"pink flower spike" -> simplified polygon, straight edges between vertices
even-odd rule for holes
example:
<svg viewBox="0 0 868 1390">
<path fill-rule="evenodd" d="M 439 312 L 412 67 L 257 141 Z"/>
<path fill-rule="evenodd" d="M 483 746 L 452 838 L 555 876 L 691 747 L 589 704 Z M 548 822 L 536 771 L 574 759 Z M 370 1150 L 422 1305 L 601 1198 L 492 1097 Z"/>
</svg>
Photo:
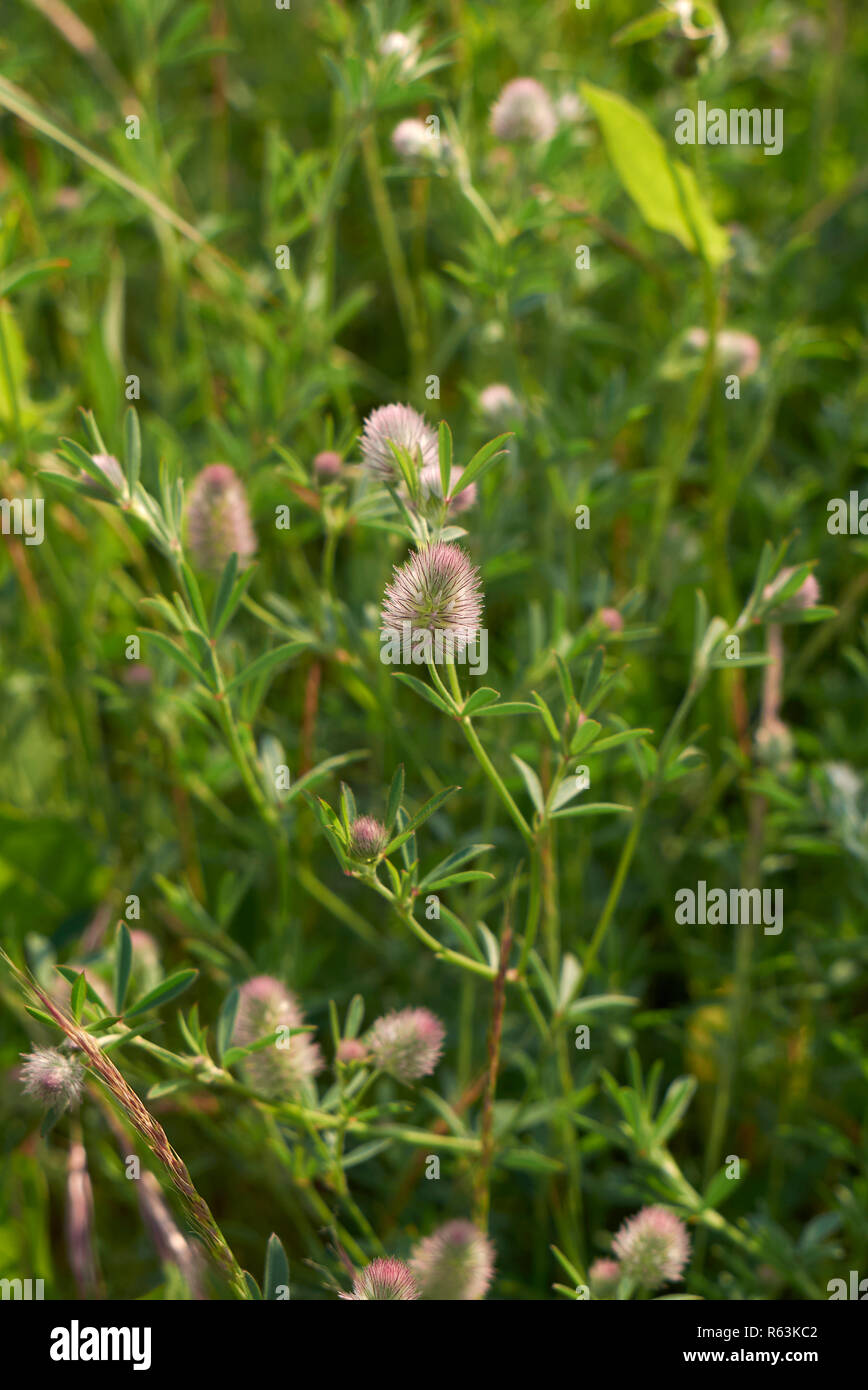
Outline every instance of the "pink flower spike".
<svg viewBox="0 0 868 1390">
<path fill-rule="evenodd" d="M 394 1258 L 377 1258 L 354 1278 L 352 1293 L 339 1294 L 340 1300 L 351 1301 L 380 1300 L 407 1301 L 417 1300 L 419 1296 L 414 1276 L 406 1264 Z"/>
</svg>

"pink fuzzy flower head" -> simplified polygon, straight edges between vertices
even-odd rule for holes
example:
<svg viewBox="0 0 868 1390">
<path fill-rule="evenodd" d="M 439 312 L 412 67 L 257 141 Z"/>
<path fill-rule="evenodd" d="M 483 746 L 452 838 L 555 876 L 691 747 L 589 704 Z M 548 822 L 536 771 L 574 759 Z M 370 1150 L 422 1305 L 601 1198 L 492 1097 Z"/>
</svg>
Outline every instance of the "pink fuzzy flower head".
<svg viewBox="0 0 868 1390">
<path fill-rule="evenodd" d="M 441 1055 L 445 1029 L 439 1019 L 425 1008 L 407 1008 L 401 1011 L 393 1011 L 375 1021 L 367 1037 L 367 1045 L 377 1068 L 404 1082 L 414 1081 L 433 1072 Z"/>
<path fill-rule="evenodd" d="M 422 466 L 438 461 L 438 437 L 420 413 L 408 405 L 390 404 L 373 411 L 365 420 L 360 442 L 363 463 L 374 476 L 383 482 L 395 483 L 399 481 L 399 470 L 388 441 L 406 450 L 415 461 L 421 460 Z"/>
<path fill-rule="evenodd" d="M 21 1054 L 20 1078 L 25 1092 L 35 1097 L 47 1108 L 57 1108 L 62 1111 L 80 1099 L 84 1081 L 84 1070 L 78 1058 L 51 1048 L 34 1047 L 29 1054 Z"/>
<path fill-rule="evenodd" d="M 594 1261 L 589 1270 L 590 1289 L 596 1299 L 608 1299 L 613 1297 L 622 1276 L 622 1271 L 619 1265 L 615 1260 L 601 1258 Z"/>
<path fill-rule="evenodd" d="M 239 567 L 243 567 L 252 557 L 256 550 L 256 543 L 243 484 L 231 467 L 225 464 L 212 464 L 204 468 L 193 481 L 187 508 L 187 525 L 189 545 L 196 562 L 203 570 L 219 573 L 233 552 L 237 554 Z"/>
<path fill-rule="evenodd" d="M 522 407 L 511 388 L 506 383 L 491 383 L 480 392 L 478 406 L 494 427 L 503 428 L 522 415 Z"/>
<path fill-rule="evenodd" d="M 611 632 L 618 633 L 622 631 L 624 626 L 623 617 L 617 609 L 610 607 L 603 607 L 599 611 L 597 616 L 602 625 Z"/>
<path fill-rule="evenodd" d="M 749 377 L 757 371 L 761 360 L 761 347 L 759 342 L 753 335 L 735 330 L 724 330 L 716 335 L 715 346 L 717 359 L 723 369 L 737 374 L 741 377 Z M 687 334 L 687 341 L 690 346 L 700 352 L 706 352 L 708 344 L 708 333 L 705 328 L 697 327 L 689 330 Z"/>
<path fill-rule="evenodd" d="M 388 841 L 388 833 L 384 825 L 371 816 L 365 815 L 355 819 L 350 826 L 350 850 L 353 856 L 362 860 L 369 861 L 377 858 Z"/>
<path fill-rule="evenodd" d="M 318 453 L 313 460 L 314 473 L 319 481 L 327 482 L 339 476 L 342 472 L 343 462 L 341 455 L 331 450 Z"/>
<path fill-rule="evenodd" d="M 322 1069 L 323 1063 L 319 1047 L 306 1033 L 288 1034 L 282 1031 L 271 1045 L 243 1059 L 243 1068 L 249 1083 L 253 1088 L 271 1097 L 299 1093 L 309 1079 Z M 304 1015 L 295 997 L 275 978 L 262 974 L 241 985 L 232 1039 L 233 1045 L 245 1047 L 280 1029 L 295 1029 L 304 1026 Z"/>
<path fill-rule="evenodd" d="M 123 471 L 119 462 L 114 456 L 103 454 L 92 455 L 92 461 L 99 469 L 112 489 L 122 492 L 126 492 L 127 486 Z M 102 491 L 98 482 L 89 475 L 85 475 L 85 481 L 88 487 L 94 491 L 98 492 Z"/>
<path fill-rule="evenodd" d="M 420 481 L 423 498 L 423 503 L 428 502 L 439 508 L 443 498 L 439 462 L 423 467 L 420 476 Z M 450 517 L 458 515 L 474 505 L 477 499 L 477 488 L 475 483 L 471 483 L 450 499 L 447 513 Z M 449 488 L 450 492 L 454 489 L 461 475 L 462 469 L 454 467 L 450 473 Z"/>
<path fill-rule="evenodd" d="M 815 576 L 810 572 L 796 591 L 783 600 L 776 611 L 783 616 L 797 613 L 815 607 L 820 599 L 820 586 Z M 797 568 L 793 566 L 782 569 L 771 583 L 765 586 L 762 597 L 766 601 L 774 598 L 786 584 Z"/>
<path fill-rule="evenodd" d="M 381 616 L 382 628 L 387 631 L 403 632 L 404 624 L 409 624 L 412 631 L 428 630 L 451 633 L 458 651 L 475 639 L 482 616 L 481 582 L 478 570 L 462 548 L 454 543 L 437 542 L 412 553 L 407 562 L 393 570 L 393 578 L 385 591 Z"/>
<path fill-rule="evenodd" d="M 345 1038 L 340 1041 L 337 1050 L 337 1058 L 340 1062 L 347 1063 L 363 1060 L 367 1055 L 367 1048 L 360 1040 Z"/>
<path fill-rule="evenodd" d="M 490 1285 L 494 1267 L 494 1249 L 488 1238 L 468 1220 L 456 1220 L 447 1223 L 414 1247 L 410 1263 L 419 1285 L 422 1300 L 458 1301 L 482 1300 Z"/>
<path fill-rule="evenodd" d="M 646 1207 L 622 1224 L 613 1241 L 613 1250 L 619 1261 L 624 1275 L 644 1289 L 653 1290 L 668 1281 L 680 1281 L 690 1253 L 690 1241 L 685 1225 L 674 1213 L 659 1205 Z"/>
<path fill-rule="evenodd" d="M 339 1297 L 346 1301 L 383 1300 L 404 1301 L 418 1300 L 419 1295 L 414 1276 L 406 1264 L 394 1258 L 377 1258 L 353 1279 L 353 1293 L 342 1293 Z"/>
<path fill-rule="evenodd" d="M 408 163 L 416 163 L 431 159 L 437 155 L 437 142 L 432 136 L 430 129 L 420 119 L 408 118 L 400 122 L 392 131 L 391 142 L 397 156 Z"/>
<path fill-rule="evenodd" d="M 546 142 L 552 138 L 557 128 L 557 116 L 549 95 L 541 84 L 532 78 L 518 78 L 508 83 L 501 91 L 491 112 L 490 123 L 491 131 L 497 139 L 507 142 Z"/>
</svg>

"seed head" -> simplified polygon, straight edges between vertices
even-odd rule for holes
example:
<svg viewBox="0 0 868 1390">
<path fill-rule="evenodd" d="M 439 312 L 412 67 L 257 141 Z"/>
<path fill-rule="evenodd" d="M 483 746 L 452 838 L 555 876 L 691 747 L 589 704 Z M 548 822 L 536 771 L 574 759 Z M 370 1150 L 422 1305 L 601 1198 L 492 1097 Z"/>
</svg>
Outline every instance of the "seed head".
<svg viewBox="0 0 868 1390">
<path fill-rule="evenodd" d="M 270 1097 L 300 1092 L 308 1080 L 322 1069 L 323 1063 L 319 1047 L 305 1032 L 289 1036 L 282 1034 L 268 1047 L 245 1058 L 242 1065 L 250 1085 Z M 232 1039 L 236 1046 L 247 1046 L 282 1028 L 294 1029 L 304 1026 L 304 1014 L 296 998 L 275 978 L 262 974 L 241 985 Z"/>
<path fill-rule="evenodd" d="M 384 482 L 398 482 L 399 473 L 395 459 L 387 441 L 407 450 L 415 461 L 421 453 L 422 466 L 438 462 L 438 437 L 420 413 L 408 405 L 390 404 L 374 410 L 365 420 L 360 443 L 363 462 L 372 474 Z"/>
<path fill-rule="evenodd" d="M 548 94 L 543 86 L 532 78 L 518 78 L 508 83 L 501 91 L 491 111 L 490 123 L 491 131 L 497 139 L 507 142 L 548 142 L 553 136 L 557 128 L 557 115 Z"/>
<path fill-rule="evenodd" d="M 402 631 L 404 623 L 409 623 L 412 631 L 426 629 L 451 633 L 458 652 L 473 640 L 480 624 L 483 608 L 480 574 L 465 551 L 455 544 L 438 542 L 412 553 L 403 566 L 394 568 L 392 581 L 385 590 L 381 618 L 383 630 Z"/>
<path fill-rule="evenodd" d="M 388 841 L 388 833 L 384 825 L 371 816 L 365 815 L 355 819 L 350 826 L 350 850 L 354 857 L 367 861 L 376 859 Z"/>
<path fill-rule="evenodd" d="M 256 551 L 256 540 L 251 521 L 244 486 L 231 467 L 225 464 L 212 464 L 203 469 L 193 482 L 187 509 L 187 524 L 189 545 L 197 564 L 204 570 L 220 572 L 233 552 L 237 553 L 239 566 L 243 567 Z"/>
<path fill-rule="evenodd" d="M 482 1299 L 490 1286 L 494 1267 L 494 1249 L 489 1239 L 468 1220 L 456 1220 L 447 1223 L 415 1246 L 409 1263 L 419 1283 L 420 1297 L 424 1300 L 457 1301 L 472 1301 Z"/>
<path fill-rule="evenodd" d="M 401 1081 L 410 1082 L 433 1072 L 441 1055 L 445 1029 L 439 1019 L 425 1008 L 407 1008 L 401 1011 L 393 1011 L 375 1021 L 367 1037 L 367 1045 L 376 1066 Z"/>
<path fill-rule="evenodd" d="M 51 1048 L 34 1047 L 29 1054 L 21 1054 L 22 1060 L 20 1075 L 24 1091 L 38 1099 L 46 1108 L 55 1107 L 62 1111 L 79 1101 L 84 1083 L 84 1070 L 78 1058 Z"/>
<path fill-rule="evenodd" d="M 668 1281 L 680 1281 L 690 1253 L 690 1241 L 685 1225 L 674 1213 L 659 1205 L 644 1208 L 622 1224 L 613 1241 L 613 1250 L 621 1265 L 623 1273 L 643 1288 L 653 1290 Z"/>
<path fill-rule="evenodd" d="M 417 1300 L 419 1296 L 415 1280 L 409 1267 L 402 1261 L 392 1258 L 377 1258 L 355 1277 L 353 1283 L 353 1292 L 340 1294 L 340 1299 L 347 1301 L 382 1300 L 405 1301 Z"/>
</svg>

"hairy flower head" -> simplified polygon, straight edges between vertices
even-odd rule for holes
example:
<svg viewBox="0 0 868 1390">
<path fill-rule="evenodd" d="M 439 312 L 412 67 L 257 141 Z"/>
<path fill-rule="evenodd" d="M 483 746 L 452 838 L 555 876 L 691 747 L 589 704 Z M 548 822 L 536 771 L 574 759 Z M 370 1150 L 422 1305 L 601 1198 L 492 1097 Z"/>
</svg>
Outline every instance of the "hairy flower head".
<svg viewBox="0 0 868 1390">
<path fill-rule="evenodd" d="M 420 482 L 424 508 L 425 502 L 441 505 L 443 498 L 439 462 L 424 467 L 420 475 Z M 471 483 L 451 499 L 447 510 L 449 516 L 458 515 L 474 505 L 477 499 L 477 488 L 475 483 Z M 449 488 L 450 492 L 455 488 L 463 470 L 454 466 L 450 473 Z"/>
<path fill-rule="evenodd" d="M 797 590 L 782 601 L 777 610 L 781 615 L 794 614 L 815 607 L 820 599 L 820 586 L 815 576 L 810 572 Z M 765 586 L 762 596 L 765 601 L 772 600 L 785 586 L 798 567 L 786 567 L 779 572 L 775 579 Z"/>
<path fill-rule="evenodd" d="M 355 818 L 350 826 L 350 850 L 354 857 L 367 861 L 376 859 L 388 841 L 388 833 L 384 825 L 373 817 L 366 815 Z"/>
<path fill-rule="evenodd" d="M 343 462 L 341 455 L 333 450 L 318 452 L 313 461 L 314 475 L 321 481 L 328 481 L 339 476 L 342 470 Z"/>
<path fill-rule="evenodd" d="M 505 383 L 496 382 L 488 385 L 480 393 L 478 403 L 483 413 L 494 426 L 505 426 L 520 417 L 522 413 L 521 404 L 510 387 Z"/>
<path fill-rule="evenodd" d="M 228 464 L 212 464 L 204 468 L 194 480 L 187 505 L 187 525 L 189 545 L 197 564 L 204 570 L 220 572 L 233 552 L 237 554 L 239 567 L 243 567 L 255 553 L 256 542 L 243 483 Z"/>
<path fill-rule="evenodd" d="M 471 1222 L 459 1219 L 447 1223 L 413 1247 L 410 1263 L 419 1285 L 422 1300 L 469 1301 L 482 1299 L 490 1286 L 494 1267 L 494 1248 L 489 1239 Z"/>
<path fill-rule="evenodd" d="M 80 1099 L 84 1081 L 84 1070 L 78 1058 L 52 1048 L 34 1047 L 29 1054 L 21 1054 L 20 1078 L 25 1092 L 35 1097 L 46 1107 L 55 1107 L 62 1111 Z"/>
<path fill-rule="evenodd" d="M 491 111 L 490 124 L 491 130 L 497 139 L 507 142 L 541 142 L 551 140 L 557 128 L 557 116 L 549 95 L 541 84 L 532 78 L 518 78 L 508 83 L 501 91 Z"/>
<path fill-rule="evenodd" d="M 622 1224 L 613 1241 L 613 1250 L 621 1265 L 624 1274 L 644 1289 L 653 1290 L 668 1281 L 677 1281 L 681 1279 L 690 1254 L 690 1241 L 685 1225 L 674 1213 L 659 1205 L 646 1207 Z"/>
<path fill-rule="evenodd" d="M 402 631 L 404 623 L 409 623 L 412 630 L 441 631 L 451 633 L 458 651 L 474 640 L 481 622 L 483 607 L 479 572 L 463 549 L 454 543 L 437 542 L 412 553 L 402 566 L 394 568 L 392 580 L 385 590 L 381 615 L 382 629 L 389 631 Z"/>
<path fill-rule="evenodd" d="M 399 123 L 394 129 L 391 136 L 392 147 L 399 158 L 410 163 L 416 163 L 432 159 L 438 152 L 436 140 L 424 122 L 416 118 L 407 118 Z"/>
<path fill-rule="evenodd" d="M 591 1291 L 595 1298 L 604 1299 L 612 1297 L 622 1276 L 622 1270 L 616 1260 L 601 1258 L 594 1261 L 588 1272 Z"/>
<path fill-rule="evenodd" d="M 264 1094 L 273 1097 L 300 1092 L 307 1080 L 321 1070 L 323 1063 L 319 1047 L 305 1032 L 289 1036 L 282 1032 L 273 1043 L 243 1060 L 243 1069 L 250 1085 Z M 304 1014 L 294 995 L 278 980 L 266 975 L 251 978 L 241 986 L 232 1039 L 233 1045 L 245 1047 L 280 1029 L 295 1029 L 304 1026 Z"/>
<path fill-rule="evenodd" d="M 746 378 L 754 374 L 759 366 L 761 358 L 761 348 L 758 340 L 753 335 L 736 330 L 724 330 L 716 335 L 715 344 L 717 358 L 724 370 L 728 370 Z M 694 327 L 687 332 L 687 341 L 691 347 L 701 352 L 705 352 L 708 345 L 708 331 L 702 327 Z"/>
<path fill-rule="evenodd" d="M 365 420 L 360 442 L 363 463 L 372 474 L 384 482 L 399 482 L 399 470 L 388 441 L 407 451 L 415 461 L 421 455 L 422 466 L 438 461 L 438 437 L 421 414 L 408 405 L 391 404 L 375 409 Z"/>
<path fill-rule="evenodd" d="M 339 1294 L 341 1299 L 347 1301 L 382 1300 L 407 1301 L 416 1300 L 419 1296 L 415 1280 L 409 1267 L 402 1261 L 392 1258 L 378 1258 L 354 1277 L 353 1292 Z"/>
<path fill-rule="evenodd" d="M 377 1068 L 387 1072 L 401 1081 L 410 1082 L 433 1072 L 440 1057 L 446 1030 L 438 1018 L 425 1008 L 407 1008 L 400 1011 L 393 1011 L 377 1019 L 372 1026 L 366 1040 L 369 1051 Z"/>
</svg>

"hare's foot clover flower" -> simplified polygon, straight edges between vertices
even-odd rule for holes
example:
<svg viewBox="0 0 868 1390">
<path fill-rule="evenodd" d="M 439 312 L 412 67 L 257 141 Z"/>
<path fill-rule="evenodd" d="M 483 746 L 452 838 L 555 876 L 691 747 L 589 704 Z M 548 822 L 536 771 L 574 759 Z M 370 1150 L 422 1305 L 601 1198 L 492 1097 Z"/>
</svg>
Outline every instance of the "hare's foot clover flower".
<svg viewBox="0 0 868 1390">
<path fill-rule="evenodd" d="M 366 1039 L 368 1049 L 377 1068 L 390 1074 L 400 1081 L 411 1082 L 433 1072 L 441 1055 L 445 1029 L 440 1020 L 425 1008 L 407 1008 L 400 1011 L 393 1011 L 375 1020 Z"/>
<path fill-rule="evenodd" d="M 394 129 L 391 136 L 391 144 L 397 156 L 402 160 L 409 163 L 419 163 L 436 157 L 438 150 L 438 143 L 427 126 L 420 119 L 408 118 L 400 122 Z"/>
<path fill-rule="evenodd" d="M 494 1267 L 494 1249 L 489 1239 L 468 1220 L 456 1220 L 447 1223 L 414 1247 L 410 1263 L 419 1285 L 420 1297 L 424 1300 L 472 1301 L 482 1299 L 490 1286 Z"/>
<path fill-rule="evenodd" d="M 326 450 L 317 454 L 313 461 L 313 467 L 316 478 L 320 481 L 326 482 L 339 476 L 342 472 L 343 462 L 341 455 L 334 450 Z"/>
<path fill-rule="evenodd" d="M 318 1045 L 304 1032 L 289 1036 L 278 1037 L 270 1046 L 244 1059 L 243 1066 L 250 1085 L 271 1097 L 300 1091 L 307 1080 L 322 1070 L 323 1062 Z M 281 1029 L 297 1029 L 304 1025 L 304 1013 L 294 996 L 275 978 L 262 974 L 241 985 L 232 1041 L 235 1046 L 247 1046 Z"/>
<path fill-rule="evenodd" d="M 394 1258 L 378 1258 L 354 1277 L 353 1292 L 339 1294 L 340 1299 L 347 1301 L 382 1300 L 406 1301 L 417 1300 L 419 1295 L 413 1273 L 406 1264 Z"/>
<path fill-rule="evenodd" d="M 350 826 L 349 839 L 349 846 L 351 854 L 360 860 L 369 861 L 376 859 L 388 842 L 388 833 L 384 825 L 373 817 L 366 815 L 355 818 Z"/>
<path fill-rule="evenodd" d="M 384 595 L 381 619 L 383 631 L 401 633 L 407 623 L 412 632 L 422 631 L 441 632 L 450 635 L 455 648 L 460 652 L 474 639 L 479 629 L 483 609 L 479 571 L 462 548 L 452 543 L 438 542 L 414 552 L 400 568 L 396 567 Z"/>
<path fill-rule="evenodd" d="M 343 1063 L 350 1063 L 363 1060 L 368 1056 L 368 1051 L 364 1044 L 358 1039 L 346 1038 L 340 1041 L 336 1052 L 337 1060 Z"/>
<path fill-rule="evenodd" d="M 360 442 L 363 463 L 370 472 L 382 482 L 395 483 L 399 481 L 399 471 L 389 442 L 407 451 L 414 460 L 421 456 L 421 467 L 438 462 L 438 437 L 421 414 L 408 405 L 389 404 L 373 411 L 365 420 Z"/>
<path fill-rule="evenodd" d="M 547 142 L 554 136 L 558 124 L 556 111 L 550 98 L 544 87 L 533 78 L 518 78 L 508 83 L 501 91 L 491 111 L 490 123 L 491 131 L 497 139 L 507 142 Z"/>
<path fill-rule="evenodd" d="M 595 1260 L 588 1272 L 591 1292 L 596 1299 L 609 1299 L 613 1297 L 623 1273 L 617 1261 L 605 1258 Z"/>
<path fill-rule="evenodd" d="M 781 601 L 768 617 L 784 616 L 800 612 L 817 606 L 820 598 L 820 586 L 815 576 L 810 572 L 796 591 Z M 763 590 L 762 599 L 767 602 L 774 599 L 786 585 L 798 567 L 792 566 L 783 568 L 771 583 L 767 584 Z"/>
<path fill-rule="evenodd" d="M 677 1215 L 662 1206 L 657 1205 L 644 1208 L 637 1214 L 623 1223 L 613 1240 L 613 1251 L 620 1263 L 623 1274 L 644 1289 L 652 1290 L 669 1281 L 680 1281 L 689 1257 L 690 1242 L 686 1227 Z"/>
<path fill-rule="evenodd" d="M 510 387 L 505 383 L 496 382 L 488 385 L 479 393 L 478 406 L 493 426 L 504 428 L 512 421 L 519 419 L 522 414 L 521 404 Z"/>
<path fill-rule="evenodd" d="M 231 467 L 225 464 L 213 464 L 204 468 L 193 482 L 187 509 L 188 543 L 197 563 L 204 570 L 220 572 L 233 552 L 237 554 L 239 567 L 244 566 L 256 552 L 256 541 L 243 484 Z"/>
<path fill-rule="evenodd" d="M 431 464 L 423 468 L 420 475 L 423 509 L 427 510 L 426 502 L 437 508 L 442 507 L 443 495 L 439 464 Z M 471 483 L 458 493 L 450 497 L 447 513 L 450 517 L 458 515 L 474 505 L 477 499 L 477 488 L 475 483 Z M 450 475 L 449 490 L 450 494 L 457 484 L 462 472 L 461 468 L 453 467 Z"/>
<path fill-rule="evenodd" d="M 79 1101 L 84 1083 L 84 1070 L 78 1058 L 52 1048 L 33 1047 L 30 1054 L 20 1054 L 22 1058 L 20 1077 L 25 1093 L 35 1096 L 46 1108 L 55 1108 L 60 1112 Z"/>
</svg>

